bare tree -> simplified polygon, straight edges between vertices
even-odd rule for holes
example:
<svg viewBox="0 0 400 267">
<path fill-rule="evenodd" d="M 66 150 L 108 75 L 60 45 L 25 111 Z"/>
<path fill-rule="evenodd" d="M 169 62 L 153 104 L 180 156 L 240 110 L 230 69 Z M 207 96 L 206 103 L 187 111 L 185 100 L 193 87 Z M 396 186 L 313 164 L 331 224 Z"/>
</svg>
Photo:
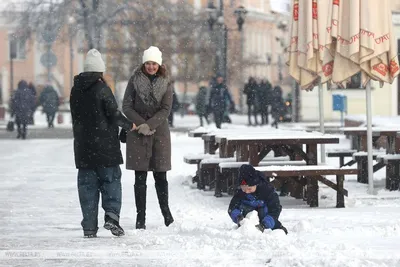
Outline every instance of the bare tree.
<svg viewBox="0 0 400 267">
<path fill-rule="evenodd" d="M 193 6 L 182 1 L 174 5 L 170 0 L 145 0 L 141 1 L 123 0 L 26 0 L 21 7 L 9 6 L 8 11 L 14 14 L 12 18 L 17 23 L 19 31 L 29 40 L 35 33 L 40 35 L 45 31 L 53 31 L 56 37 L 63 39 L 69 35 L 65 33 L 70 17 L 74 20 L 73 34 L 79 32 L 83 33 L 82 49 L 96 48 L 107 55 L 107 62 L 115 81 L 128 78 L 131 72 L 141 61 L 142 51 L 152 45 L 159 46 L 165 55 L 164 60 L 167 65 L 172 66 L 177 70 L 173 73 L 174 78 L 185 83 L 192 82 L 197 82 L 208 79 L 214 64 L 214 45 L 211 40 L 204 14 L 196 13 Z"/>
</svg>

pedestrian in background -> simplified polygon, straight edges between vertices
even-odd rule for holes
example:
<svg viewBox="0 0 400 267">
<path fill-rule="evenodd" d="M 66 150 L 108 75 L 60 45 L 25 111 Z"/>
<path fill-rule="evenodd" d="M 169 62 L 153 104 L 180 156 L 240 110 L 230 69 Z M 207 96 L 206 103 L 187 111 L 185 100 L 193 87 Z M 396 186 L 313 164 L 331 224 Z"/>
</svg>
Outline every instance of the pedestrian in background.
<svg viewBox="0 0 400 267">
<path fill-rule="evenodd" d="M 58 110 L 59 104 L 59 98 L 58 94 L 54 88 L 50 85 L 46 85 L 44 89 L 40 95 L 39 100 L 39 105 L 41 105 L 43 109 L 43 111 L 46 115 L 48 126 L 48 128 L 54 128 L 54 123 L 55 115 Z"/>
<path fill-rule="evenodd" d="M 17 90 L 16 90 L 11 98 L 10 108 L 11 110 L 11 117 L 15 117 L 15 122 L 17 126 L 17 133 L 18 131 L 17 137 L 18 139 L 23 138 L 21 139 L 26 139 L 27 135 L 27 126 L 31 121 L 32 115 L 35 109 L 36 102 L 35 100 L 35 96 L 28 86 L 27 81 L 21 80 L 18 84 Z"/>
</svg>

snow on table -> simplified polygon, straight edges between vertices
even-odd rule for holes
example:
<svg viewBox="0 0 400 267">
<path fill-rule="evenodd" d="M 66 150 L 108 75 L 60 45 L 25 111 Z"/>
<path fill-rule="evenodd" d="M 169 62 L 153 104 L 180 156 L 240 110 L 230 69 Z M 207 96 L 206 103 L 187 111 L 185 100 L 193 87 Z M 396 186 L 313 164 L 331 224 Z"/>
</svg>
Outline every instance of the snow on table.
<svg viewBox="0 0 400 267">
<path fill-rule="evenodd" d="M 286 133 L 278 134 L 274 134 L 276 133 L 261 135 L 260 134 L 254 135 L 249 134 L 223 135 L 217 135 L 215 140 L 219 141 L 224 138 L 231 141 L 250 140 L 274 140 L 278 139 L 297 140 L 321 139 L 323 140 L 326 139 L 326 140 L 334 138 L 339 138 L 338 136 L 326 134 L 310 133 L 297 134 L 293 132 L 284 132 Z"/>
</svg>

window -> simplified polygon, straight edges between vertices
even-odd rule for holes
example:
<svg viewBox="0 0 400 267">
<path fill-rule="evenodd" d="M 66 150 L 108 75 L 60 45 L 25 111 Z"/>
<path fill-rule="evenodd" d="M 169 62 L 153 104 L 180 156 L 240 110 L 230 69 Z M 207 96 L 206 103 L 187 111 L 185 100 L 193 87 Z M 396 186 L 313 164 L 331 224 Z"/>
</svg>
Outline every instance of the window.
<svg viewBox="0 0 400 267">
<path fill-rule="evenodd" d="M 16 37 L 12 35 L 9 35 L 9 59 L 10 59 L 12 54 L 13 58 L 14 59 L 21 60 L 26 59 L 26 41 L 20 38 Z"/>
<path fill-rule="evenodd" d="M 347 83 L 346 86 L 347 89 L 359 89 L 363 88 L 361 86 L 361 72 L 358 73 L 352 76 L 350 82 Z"/>
<path fill-rule="evenodd" d="M 332 84 L 330 81 L 328 84 L 328 90 L 335 89 L 364 89 L 362 88 L 361 77 L 361 72 L 359 72 L 351 77 L 350 81 L 345 84 L 347 85 L 343 87 L 342 85 L 338 84 Z"/>
</svg>

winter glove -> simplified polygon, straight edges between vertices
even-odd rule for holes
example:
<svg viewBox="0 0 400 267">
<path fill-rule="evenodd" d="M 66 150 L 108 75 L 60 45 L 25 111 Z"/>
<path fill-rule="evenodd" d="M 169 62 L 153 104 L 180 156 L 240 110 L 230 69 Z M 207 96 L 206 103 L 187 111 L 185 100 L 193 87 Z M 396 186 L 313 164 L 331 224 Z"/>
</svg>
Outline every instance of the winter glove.
<svg viewBox="0 0 400 267">
<path fill-rule="evenodd" d="M 279 229 L 283 230 L 287 236 L 288 232 L 287 229 L 283 226 L 281 224 L 281 227 Z"/>
<path fill-rule="evenodd" d="M 272 216 L 268 215 L 267 215 L 263 218 L 262 223 L 262 225 L 267 229 L 273 229 L 275 226 L 275 220 Z"/>
<path fill-rule="evenodd" d="M 155 130 L 152 131 L 148 125 L 148 124 L 145 123 L 140 125 L 135 129 L 137 130 L 139 134 L 147 135 L 151 135 L 155 133 Z"/>
<path fill-rule="evenodd" d="M 239 209 L 235 209 L 231 211 L 230 216 L 233 222 L 237 224 L 239 223 L 239 219 L 242 220 L 243 218 L 243 216 L 240 210 Z"/>
<path fill-rule="evenodd" d="M 246 196 L 248 200 L 242 200 L 242 204 L 249 206 L 255 209 L 258 208 L 264 207 L 265 205 L 264 201 L 262 200 L 257 200 L 253 195 L 249 194 L 246 195 L 248 196 Z"/>
</svg>

